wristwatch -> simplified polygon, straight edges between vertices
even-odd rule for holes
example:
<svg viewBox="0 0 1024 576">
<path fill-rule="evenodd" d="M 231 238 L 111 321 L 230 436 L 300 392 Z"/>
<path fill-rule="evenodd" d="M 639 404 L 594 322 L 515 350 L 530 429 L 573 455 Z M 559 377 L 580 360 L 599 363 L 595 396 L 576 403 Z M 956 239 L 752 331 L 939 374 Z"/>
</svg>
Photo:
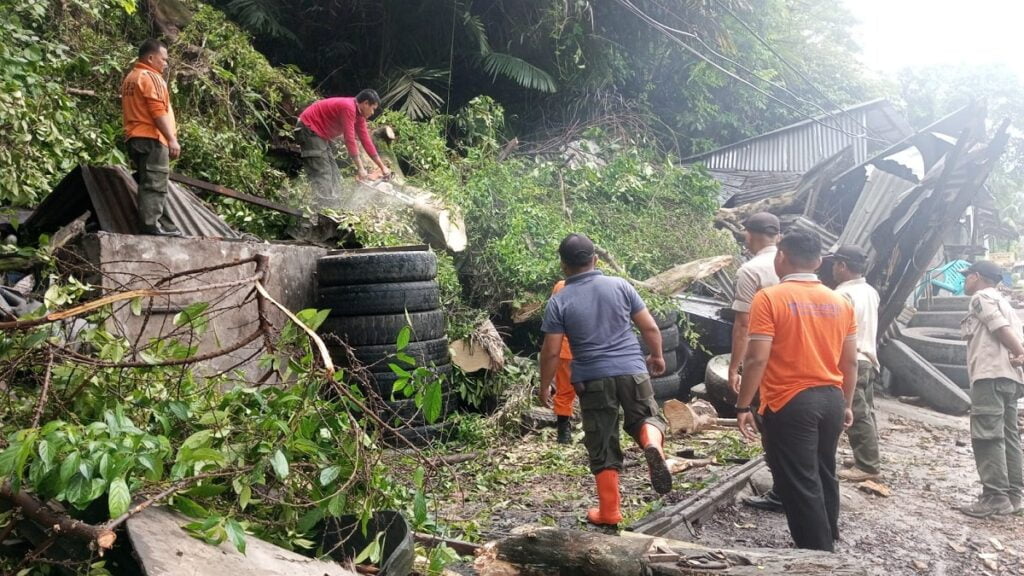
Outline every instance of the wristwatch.
<svg viewBox="0 0 1024 576">
<path fill-rule="evenodd" d="M 746 406 L 742 407 L 738 406 L 735 406 L 735 412 L 738 413 L 748 413 L 752 411 L 752 410 L 751 406 Z"/>
</svg>

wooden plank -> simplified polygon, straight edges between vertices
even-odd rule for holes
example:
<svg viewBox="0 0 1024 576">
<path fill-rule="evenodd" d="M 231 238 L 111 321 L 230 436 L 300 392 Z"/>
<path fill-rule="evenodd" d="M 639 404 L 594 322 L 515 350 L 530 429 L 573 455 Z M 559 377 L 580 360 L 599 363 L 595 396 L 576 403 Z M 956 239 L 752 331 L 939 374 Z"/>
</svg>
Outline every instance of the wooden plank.
<svg viewBox="0 0 1024 576">
<path fill-rule="evenodd" d="M 660 509 L 632 526 L 633 531 L 654 536 L 661 536 L 681 525 L 689 526 L 703 521 L 711 515 L 745 485 L 753 474 L 766 465 L 762 455 L 742 465 L 734 467 L 727 471 L 719 482 L 674 505 Z"/>
<path fill-rule="evenodd" d="M 302 216 L 302 212 L 259 197 L 244 193 L 219 185 L 192 178 L 181 174 L 172 172 L 168 178 L 173 181 L 186 185 L 190 187 L 249 203 L 283 213 L 298 217 Z"/>
</svg>

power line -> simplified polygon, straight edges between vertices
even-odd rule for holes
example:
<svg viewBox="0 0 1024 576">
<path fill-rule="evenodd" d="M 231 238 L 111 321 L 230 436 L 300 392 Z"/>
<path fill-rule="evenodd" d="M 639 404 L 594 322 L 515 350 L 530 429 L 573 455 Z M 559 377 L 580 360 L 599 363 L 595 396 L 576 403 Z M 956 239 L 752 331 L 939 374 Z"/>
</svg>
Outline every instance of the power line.
<svg viewBox="0 0 1024 576">
<path fill-rule="evenodd" d="M 788 68 L 792 71 L 831 106 L 864 127 L 865 131 L 869 133 L 874 133 L 867 124 L 863 123 L 833 100 L 810 79 L 806 74 L 791 63 L 780 53 L 765 39 L 760 35 L 745 21 L 721 0 L 713 0 L 718 6 L 730 15 L 734 19 Z M 892 144 L 886 138 L 881 137 L 877 139 Z"/>
<path fill-rule="evenodd" d="M 798 115 L 829 129 L 834 130 L 855 138 L 861 138 L 886 142 L 864 134 L 856 134 L 848 131 L 838 125 L 830 125 L 817 117 L 811 116 L 795 106 L 779 98 L 762 88 L 713 61 L 695 48 L 680 39 L 676 35 L 693 38 L 713 52 L 715 52 L 695 34 L 673 28 L 655 19 L 636 6 L 629 0 L 616 0 L 623 6 L 671 40 L 699 59 L 705 62 L 721 72 L 745 85 Z M 782 88 L 792 96 L 811 105 L 817 106 Z M 772 85 L 777 86 L 770 81 L 753 74 L 760 79 Z M 733 62 L 726 57 L 719 55 L 723 59 Z M 824 114 L 835 119 L 829 112 Z"/>
</svg>

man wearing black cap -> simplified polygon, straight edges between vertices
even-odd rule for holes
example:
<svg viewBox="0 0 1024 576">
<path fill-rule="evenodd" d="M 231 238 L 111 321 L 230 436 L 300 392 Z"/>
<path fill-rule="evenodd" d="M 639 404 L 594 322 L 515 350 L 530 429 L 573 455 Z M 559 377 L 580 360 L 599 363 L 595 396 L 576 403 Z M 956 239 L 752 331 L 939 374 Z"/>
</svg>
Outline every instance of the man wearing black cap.
<svg viewBox="0 0 1024 576">
<path fill-rule="evenodd" d="M 745 231 L 744 244 L 753 257 L 739 268 L 735 285 L 735 296 L 732 306 L 735 316 L 732 332 L 732 347 L 728 372 L 729 382 L 734 392 L 738 394 L 740 383 L 740 369 L 747 347 L 748 340 L 749 314 L 754 295 L 762 289 L 780 283 L 774 266 L 780 229 L 779 219 L 773 214 L 766 212 L 759 212 L 748 217 L 743 223 Z M 752 507 L 778 512 L 782 512 L 782 504 L 773 488 L 761 495 L 746 497 L 743 502 Z"/>
<path fill-rule="evenodd" d="M 967 344 L 968 373 L 971 384 L 971 432 L 972 446 L 983 491 L 977 501 L 960 509 L 965 514 L 976 518 L 1020 513 L 1024 480 L 1022 476 L 1022 453 L 1017 418 L 1017 403 L 1024 393 L 1024 375 L 1021 370 L 1024 357 L 1022 342 L 1022 325 L 1010 303 L 995 287 L 1002 281 L 1002 270 L 992 261 L 977 261 L 962 273 L 965 277 L 965 293 L 971 296 L 969 313 L 961 323 L 961 333 Z"/>
<path fill-rule="evenodd" d="M 588 510 L 587 521 L 599 525 L 617 525 L 621 519 L 618 477 L 623 465 L 618 422 L 620 406 L 624 415 L 623 427 L 643 449 L 649 468 L 651 484 L 660 495 L 671 491 L 672 477 L 664 461 L 663 443 L 666 424 L 659 414 L 649 375 L 659 376 L 665 370 L 660 331 L 637 291 L 625 279 L 605 276 L 594 268 L 597 260 L 593 243 L 583 234 L 570 234 L 559 245 L 561 266 L 566 279 L 564 288 L 549 300 L 541 328 L 545 335 L 540 358 L 540 401 L 546 406 L 558 364 L 563 336 L 568 338 L 573 356 L 571 368 L 572 382 L 579 398 L 590 469 L 596 479 L 599 507 Z M 645 360 L 633 331 L 635 323 L 651 353 Z"/>
<path fill-rule="evenodd" d="M 853 423 L 846 431 L 853 452 L 854 466 L 838 471 L 838 476 L 842 479 L 855 482 L 877 479 L 881 473 L 877 429 L 873 409 L 873 389 L 875 377 L 880 367 L 876 353 L 878 312 L 880 299 L 876 290 L 866 282 L 864 275 L 868 262 L 868 256 L 865 250 L 855 245 L 843 245 L 826 258 L 831 262 L 833 279 L 839 283 L 835 290 L 852 304 L 857 327 L 857 381 L 852 403 Z"/>
</svg>

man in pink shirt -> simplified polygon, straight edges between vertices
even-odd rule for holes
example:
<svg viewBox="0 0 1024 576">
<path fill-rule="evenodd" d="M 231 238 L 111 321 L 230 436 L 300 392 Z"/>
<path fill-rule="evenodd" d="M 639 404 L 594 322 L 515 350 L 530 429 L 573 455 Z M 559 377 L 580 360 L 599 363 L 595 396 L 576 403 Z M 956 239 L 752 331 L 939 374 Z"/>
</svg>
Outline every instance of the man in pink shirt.
<svg viewBox="0 0 1024 576">
<path fill-rule="evenodd" d="M 367 128 L 367 119 L 372 117 L 380 104 L 380 98 L 374 90 L 364 89 L 355 97 L 336 97 L 319 100 L 310 105 L 300 114 L 297 126 L 297 139 L 301 147 L 301 155 L 307 176 L 314 191 L 316 208 L 336 208 L 340 196 L 340 177 L 332 141 L 342 135 L 348 153 L 356 165 L 358 181 L 368 178 L 356 144 L 357 137 L 366 152 L 386 177 L 391 173 L 379 156 Z"/>
</svg>

